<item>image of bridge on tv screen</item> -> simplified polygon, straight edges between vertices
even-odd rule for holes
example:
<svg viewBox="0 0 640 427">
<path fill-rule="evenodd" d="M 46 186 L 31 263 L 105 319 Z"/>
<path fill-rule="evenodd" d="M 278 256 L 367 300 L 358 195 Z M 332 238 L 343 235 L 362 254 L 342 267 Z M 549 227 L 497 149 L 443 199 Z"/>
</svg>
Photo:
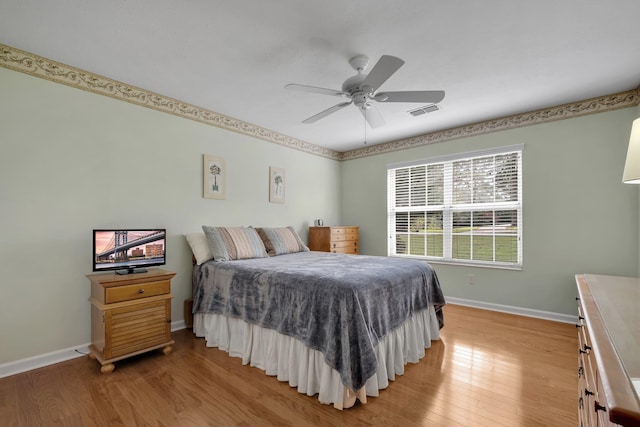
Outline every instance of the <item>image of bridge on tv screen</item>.
<svg viewBox="0 0 640 427">
<path fill-rule="evenodd" d="M 121 262 L 126 262 L 130 264 L 136 260 L 145 261 L 156 258 L 163 259 L 165 254 L 165 230 L 110 230 L 108 231 L 96 231 L 96 246 L 94 255 L 96 264 L 108 264 L 112 266 L 116 265 Z"/>
</svg>

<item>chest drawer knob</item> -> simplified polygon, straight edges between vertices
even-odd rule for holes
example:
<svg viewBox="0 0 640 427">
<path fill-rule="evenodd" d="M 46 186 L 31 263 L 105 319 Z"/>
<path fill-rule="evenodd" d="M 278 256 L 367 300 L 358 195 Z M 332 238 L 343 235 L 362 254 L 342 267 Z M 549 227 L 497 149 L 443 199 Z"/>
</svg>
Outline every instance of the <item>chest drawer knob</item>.
<svg viewBox="0 0 640 427">
<path fill-rule="evenodd" d="M 143 289 L 139 289 L 138 293 L 141 294 L 142 294 L 146 291 Z"/>
</svg>

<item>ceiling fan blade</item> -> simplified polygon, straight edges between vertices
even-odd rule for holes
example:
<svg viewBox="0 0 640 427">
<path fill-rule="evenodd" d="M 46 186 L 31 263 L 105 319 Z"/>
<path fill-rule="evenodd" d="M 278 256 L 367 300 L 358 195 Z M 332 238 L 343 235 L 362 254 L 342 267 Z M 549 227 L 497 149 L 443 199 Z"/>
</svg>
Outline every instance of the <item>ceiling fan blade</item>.
<svg viewBox="0 0 640 427">
<path fill-rule="evenodd" d="M 374 92 L 393 74 L 404 64 L 403 60 L 399 58 L 387 55 L 383 55 L 367 75 L 361 85 L 370 87 Z"/>
<path fill-rule="evenodd" d="M 306 124 L 313 123 L 339 110 L 351 104 L 351 100 L 350 102 L 346 102 L 335 105 L 319 113 L 302 121 Z"/>
<path fill-rule="evenodd" d="M 438 103 L 444 99 L 445 95 L 445 91 L 398 91 L 394 92 L 379 92 L 372 98 L 380 102 L 400 102 L 431 103 Z"/>
<path fill-rule="evenodd" d="M 338 90 L 324 88 L 312 86 L 297 84 L 288 84 L 284 86 L 287 89 L 306 92 L 321 94 L 327 95 L 340 96 L 348 96 L 348 93 Z"/>
<path fill-rule="evenodd" d="M 379 111 L 375 107 L 371 106 L 366 109 L 359 108 L 362 114 L 367 122 L 371 128 L 376 128 L 384 125 L 385 121 Z"/>
</svg>

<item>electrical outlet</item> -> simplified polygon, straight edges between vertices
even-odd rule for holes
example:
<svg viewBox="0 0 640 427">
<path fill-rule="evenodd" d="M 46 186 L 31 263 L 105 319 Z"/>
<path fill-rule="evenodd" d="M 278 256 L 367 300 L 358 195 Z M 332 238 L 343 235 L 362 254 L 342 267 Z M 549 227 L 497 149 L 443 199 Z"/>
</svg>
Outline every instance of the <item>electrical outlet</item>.
<svg viewBox="0 0 640 427">
<path fill-rule="evenodd" d="M 471 285 L 475 285 L 476 281 L 476 278 L 474 274 L 469 274 L 468 277 L 468 284 Z"/>
</svg>

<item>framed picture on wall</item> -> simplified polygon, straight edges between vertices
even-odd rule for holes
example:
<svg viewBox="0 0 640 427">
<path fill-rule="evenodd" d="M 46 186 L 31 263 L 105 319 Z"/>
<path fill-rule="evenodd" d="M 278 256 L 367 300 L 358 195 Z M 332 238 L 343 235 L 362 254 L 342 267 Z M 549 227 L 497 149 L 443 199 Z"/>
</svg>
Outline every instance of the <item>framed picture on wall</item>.
<svg viewBox="0 0 640 427">
<path fill-rule="evenodd" d="M 213 199 L 225 199 L 226 195 L 226 176 L 227 172 L 225 160 L 222 157 L 204 154 L 203 176 L 204 180 L 203 187 L 203 197 Z"/>
<path fill-rule="evenodd" d="M 285 170 L 282 168 L 270 166 L 269 171 L 269 201 L 272 203 L 285 203 L 285 187 L 286 181 Z"/>
</svg>

